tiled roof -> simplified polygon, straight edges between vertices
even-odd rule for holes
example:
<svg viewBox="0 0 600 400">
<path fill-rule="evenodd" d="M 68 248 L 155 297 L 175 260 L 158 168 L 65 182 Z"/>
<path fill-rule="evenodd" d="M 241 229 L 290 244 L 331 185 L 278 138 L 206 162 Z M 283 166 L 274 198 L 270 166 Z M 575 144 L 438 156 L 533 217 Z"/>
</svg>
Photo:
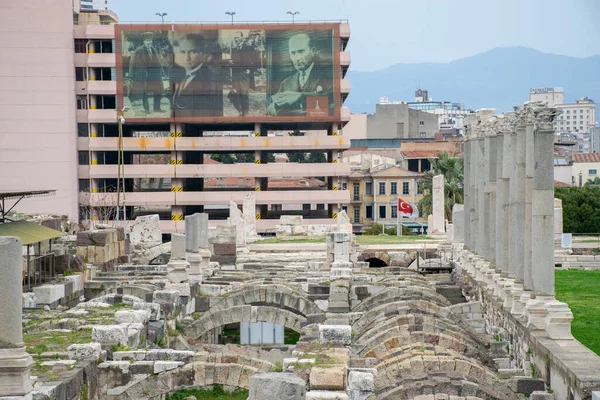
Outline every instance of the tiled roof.
<svg viewBox="0 0 600 400">
<path fill-rule="evenodd" d="M 554 186 L 557 187 L 570 187 L 572 186 L 568 184 L 563 182 L 554 180 Z"/>
<path fill-rule="evenodd" d="M 576 153 L 578 154 L 573 154 L 572 157 L 573 162 L 578 163 L 596 163 L 600 162 L 600 153 Z"/>
</svg>

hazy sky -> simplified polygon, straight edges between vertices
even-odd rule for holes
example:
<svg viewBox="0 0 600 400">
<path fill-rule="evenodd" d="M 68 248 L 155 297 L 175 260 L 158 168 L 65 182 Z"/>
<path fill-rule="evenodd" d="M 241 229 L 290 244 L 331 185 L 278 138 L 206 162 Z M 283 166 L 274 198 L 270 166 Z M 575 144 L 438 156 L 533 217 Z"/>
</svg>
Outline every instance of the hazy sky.
<svg viewBox="0 0 600 400">
<path fill-rule="evenodd" d="M 349 19 L 352 32 L 348 49 L 352 58 L 352 69 L 362 71 L 382 69 L 396 63 L 429 62 L 445 62 L 479 53 L 495 47 L 518 46 L 530 47 L 545 52 L 580 57 L 600 54 L 600 0 L 350 0 L 306 0 L 300 1 L 276 0 L 109 0 L 110 8 L 118 14 L 121 21 L 160 21 L 155 12 L 168 12 L 167 21 L 225 21 L 229 19 L 224 11 L 236 11 L 235 19 L 239 21 L 284 20 L 292 18 L 285 11 L 300 11 L 297 20 Z"/>
</svg>

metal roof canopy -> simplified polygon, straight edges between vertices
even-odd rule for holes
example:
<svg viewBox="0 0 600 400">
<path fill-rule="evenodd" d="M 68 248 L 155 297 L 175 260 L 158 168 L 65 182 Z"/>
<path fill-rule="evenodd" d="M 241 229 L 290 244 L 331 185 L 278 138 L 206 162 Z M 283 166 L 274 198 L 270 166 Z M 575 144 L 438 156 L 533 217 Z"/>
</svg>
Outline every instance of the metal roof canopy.
<svg viewBox="0 0 600 400">
<path fill-rule="evenodd" d="M 30 191 L 8 192 L 0 192 L 0 223 L 4 222 L 9 219 L 5 217 L 21 200 L 27 197 L 38 197 L 51 195 L 55 194 L 56 190 L 38 190 L 34 191 Z M 5 200 L 9 199 L 19 199 L 8 210 L 6 209 Z"/>
<path fill-rule="evenodd" d="M 0 236 L 15 236 L 21 239 L 23 245 L 29 245 L 43 241 L 60 237 L 64 235 L 61 231 L 59 231 L 27 221 L 18 221 L 14 222 L 8 222 L 0 225 Z"/>
</svg>

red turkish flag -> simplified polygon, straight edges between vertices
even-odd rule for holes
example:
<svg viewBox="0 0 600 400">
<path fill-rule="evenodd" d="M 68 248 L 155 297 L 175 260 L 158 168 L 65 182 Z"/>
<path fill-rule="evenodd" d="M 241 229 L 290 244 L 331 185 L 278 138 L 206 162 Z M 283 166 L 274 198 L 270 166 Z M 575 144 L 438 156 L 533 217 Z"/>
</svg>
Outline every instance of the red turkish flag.
<svg viewBox="0 0 600 400">
<path fill-rule="evenodd" d="M 415 211 L 415 208 L 409 203 L 400 198 L 398 200 L 398 209 L 399 215 L 408 217 L 412 217 Z"/>
</svg>

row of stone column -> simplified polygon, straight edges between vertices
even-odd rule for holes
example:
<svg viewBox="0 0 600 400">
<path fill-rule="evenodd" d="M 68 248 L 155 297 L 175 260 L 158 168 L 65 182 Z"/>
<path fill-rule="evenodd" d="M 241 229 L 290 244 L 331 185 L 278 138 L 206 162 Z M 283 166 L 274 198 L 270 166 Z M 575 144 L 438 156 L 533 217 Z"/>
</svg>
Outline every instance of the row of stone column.
<svg viewBox="0 0 600 400">
<path fill-rule="evenodd" d="M 553 156 L 554 133 L 551 122 L 557 113 L 555 109 L 529 104 L 499 117 L 493 116 L 493 110 L 479 110 L 467 128 L 467 138 L 464 149 L 465 174 L 464 187 L 465 208 L 464 213 L 464 241 L 465 247 L 488 261 L 503 277 L 514 281 L 514 288 L 533 292 L 537 295 L 554 295 L 554 237 L 553 233 L 554 203 Z"/>
</svg>

